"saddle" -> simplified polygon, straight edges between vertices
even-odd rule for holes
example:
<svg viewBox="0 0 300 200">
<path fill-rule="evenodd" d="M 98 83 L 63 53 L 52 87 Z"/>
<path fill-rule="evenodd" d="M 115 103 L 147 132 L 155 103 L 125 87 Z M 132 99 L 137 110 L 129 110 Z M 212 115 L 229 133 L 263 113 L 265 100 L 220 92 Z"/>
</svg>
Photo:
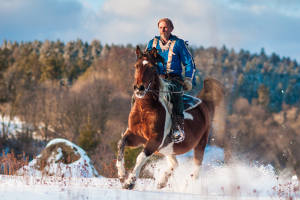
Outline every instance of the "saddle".
<svg viewBox="0 0 300 200">
<path fill-rule="evenodd" d="M 183 97 L 184 111 L 187 111 L 192 109 L 198 106 L 202 101 L 202 100 L 196 97 L 191 96 L 186 94 L 184 94 Z"/>
<path fill-rule="evenodd" d="M 183 96 L 184 112 L 185 112 L 194 108 L 198 106 L 202 101 L 202 100 L 198 98 L 187 94 L 183 94 Z M 170 112 L 170 108 L 171 100 L 169 95 L 166 95 L 165 98 L 163 98 L 166 103 L 170 113 L 173 113 L 171 112 Z M 166 77 L 163 77 L 163 79 L 164 83 L 170 84 L 170 81 L 166 79 L 164 79 Z"/>
</svg>

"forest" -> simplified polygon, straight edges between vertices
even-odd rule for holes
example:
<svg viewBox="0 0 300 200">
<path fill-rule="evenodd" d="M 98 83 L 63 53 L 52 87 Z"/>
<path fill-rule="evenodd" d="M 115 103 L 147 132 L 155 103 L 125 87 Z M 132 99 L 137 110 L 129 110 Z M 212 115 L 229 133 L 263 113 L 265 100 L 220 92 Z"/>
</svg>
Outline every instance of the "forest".
<svg viewBox="0 0 300 200">
<path fill-rule="evenodd" d="M 65 43 L 61 41 L 44 41 L 22 42 L 3 41 L 0 50 L 0 113 L 1 117 L 19 118 L 24 124 L 17 134 L 11 134 L 7 125 L 2 122 L 2 130 L 0 130 L 0 151 L 2 155 L 7 152 L 13 152 L 17 155 L 25 153 L 31 159 L 40 152 L 48 141 L 54 138 L 65 138 L 77 144 L 87 151 L 101 175 L 108 177 L 116 177 L 115 161 L 116 157 L 117 144 L 122 132 L 127 128 L 127 119 L 130 109 L 130 102 L 133 90 L 133 78 L 135 57 L 135 45 L 103 45 L 98 39 L 88 43 L 79 39 Z M 226 130 L 221 136 L 211 132 L 209 143 L 224 148 L 226 163 L 238 159 L 266 164 L 271 164 L 279 171 L 285 169 L 290 169 L 300 177 L 300 152 L 296 150 L 300 143 L 300 67 L 296 60 L 285 57 L 281 57 L 275 53 L 267 55 L 263 49 L 258 53 L 252 53 L 243 49 L 236 51 L 225 46 L 220 48 L 212 47 L 198 47 L 190 46 L 189 49 L 194 58 L 197 70 L 194 84 L 194 88 L 190 94 L 195 95 L 201 90 L 203 80 L 207 77 L 214 77 L 224 85 L 226 92 Z M 134 156 L 136 152 L 132 151 L 128 156 Z M 146 44 L 140 44 L 142 50 Z"/>
</svg>

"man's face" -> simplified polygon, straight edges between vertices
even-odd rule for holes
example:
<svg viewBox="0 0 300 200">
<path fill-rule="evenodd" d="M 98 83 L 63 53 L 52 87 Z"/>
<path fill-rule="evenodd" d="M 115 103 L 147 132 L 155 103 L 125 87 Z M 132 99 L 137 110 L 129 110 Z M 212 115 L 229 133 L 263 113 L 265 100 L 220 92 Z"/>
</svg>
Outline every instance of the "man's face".
<svg viewBox="0 0 300 200">
<path fill-rule="evenodd" d="M 168 40 L 172 31 L 172 28 L 169 26 L 168 25 L 165 21 L 161 21 L 159 24 L 159 26 L 158 26 L 161 38 L 166 41 Z"/>
</svg>

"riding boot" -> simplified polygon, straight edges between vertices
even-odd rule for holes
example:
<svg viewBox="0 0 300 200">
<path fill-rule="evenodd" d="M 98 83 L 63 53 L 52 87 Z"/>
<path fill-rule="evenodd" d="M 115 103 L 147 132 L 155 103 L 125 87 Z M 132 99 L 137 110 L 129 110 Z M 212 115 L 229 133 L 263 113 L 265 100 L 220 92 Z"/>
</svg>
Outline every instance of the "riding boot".
<svg viewBox="0 0 300 200">
<path fill-rule="evenodd" d="M 174 115 L 173 118 L 173 124 L 172 122 L 173 126 L 173 130 L 172 139 L 174 142 L 174 143 L 178 143 L 182 142 L 185 138 L 184 127 L 184 116 L 182 115 Z"/>
</svg>

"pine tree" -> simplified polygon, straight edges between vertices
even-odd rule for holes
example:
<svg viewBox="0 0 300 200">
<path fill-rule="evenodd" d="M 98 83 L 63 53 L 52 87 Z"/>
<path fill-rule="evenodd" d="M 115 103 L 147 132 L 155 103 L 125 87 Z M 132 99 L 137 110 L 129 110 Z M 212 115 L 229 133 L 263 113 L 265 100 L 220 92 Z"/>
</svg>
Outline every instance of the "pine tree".
<svg viewBox="0 0 300 200">
<path fill-rule="evenodd" d="M 88 120 L 85 126 L 84 126 L 80 132 L 78 140 L 78 145 L 81 147 L 90 154 L 91 153 L 92 153 L 95 148 L 96 148 L 100 141 L 101 140 L 97 139 L 97 133 L 95 129 L 93 127 L 90 121 L 90 116 L 88 116 Z"/>
</svg>

